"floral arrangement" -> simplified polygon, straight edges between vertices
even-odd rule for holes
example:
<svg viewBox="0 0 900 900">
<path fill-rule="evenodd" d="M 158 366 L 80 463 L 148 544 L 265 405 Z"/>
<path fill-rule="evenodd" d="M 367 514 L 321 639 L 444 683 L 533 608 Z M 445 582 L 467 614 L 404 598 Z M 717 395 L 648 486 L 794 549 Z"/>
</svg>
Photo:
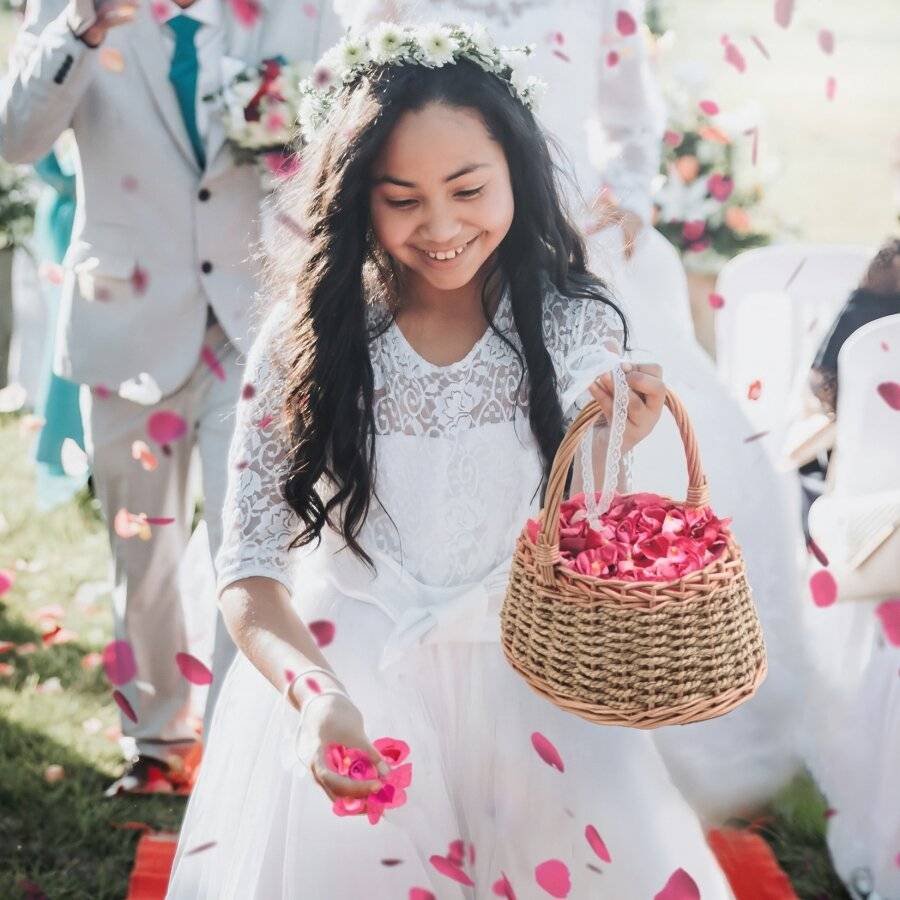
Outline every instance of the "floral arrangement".
<svg viewBox="0 0 900 900">
<path fill-rule="evenodd" d="M 365 751 L 336 744 L 327 747 L 326 764 L 331 771 L 353 780 L 381 780 L 384 784 L 379 790 L 362 799 L 339 797 L 335 800 L 332 809 L 336 816 L 350 816 L 366 814 L 371 824 L 377 824 L 386 810 L 405 805 L 407 798 L 405 790 L 412 782 L 412 763 L 405 762 L 411 750 L 406 743 L 400 740 L 386 737 L 375 740 L 373 744 L 388 765 L 390 773 L 381 777 Z"/>
<path fill-rule="evenodd" d="M 274 57 L 239 71 L 219 93 L 203 97 L 208 102 L 222 99 L 224 124 L 228 142 L 238 163 L 260 163 L 271 175 L 290 174 L 298 164 L 292 150 L 301 99 L 297 86 L 312 71 L 309 63 L 290 64 L 282 57 Z"/>
<path fill-rule="evenodd" d="M 762 198 L 762 187 L 759 183 L 744 187 L 738 168 L 735 142 L 738 137 L 752 141 L 755 163 L 757 134 L 752 131 L 730 127 L 727 117 L 719 116 L 716 104 L 703 100 L 692 114 L 685 116 L 665 132 L 661 174 L 656 192 L 653 224 L 682 254 L 688 268 L 714 270 L 741 251 L 769 243 L 771 237 L 752 214 Z"/>
<path fill-rule="evenodd" d="M 339 90 L 381 66 L 415 65 L 434 68 L 467 60 L 506 82 L 512 95 L 517 98 L 529 109 L 534 109 L 547 86 L 542 80 L 525 72 L 525 62 L 534 49 L 530 46 L 510 49 L 496 46 L 483 26 L 448 26 L 433 24 L 416 28 L 382 23 L 366 35 L 347 37 L 326 53 L 309 78 L 299 87 L 303 97 L 300 108 L 299 122 L 304 139 L 308 142 L 325 121 Z"/>
<path fill-rule="evenodd" d="M 32 186 L 23 169 L 9 164 L 0 159 L 0 250 L 21 246 L 32 231 L 35 208 L 35 198 Z"/>
<path fill-rule="evenodd" d="M 708 506 L 693 508 L 653 493 L 639 493 L 616 497 L 608 511 L 599 518 L 599 529 L 595 530 L 589 526 L 584 493 L 580 493 L 562 503 L 560 509 L 560 553 L 564 564 L 580 574 L 625 581 L 672 581 L 703 568 L 722 554 L 728 542 L 730 520 L 717 518 Z M 527 522 L 528 538 L 536 544 L 540 523 L 532 519 Z"/>
</svg>

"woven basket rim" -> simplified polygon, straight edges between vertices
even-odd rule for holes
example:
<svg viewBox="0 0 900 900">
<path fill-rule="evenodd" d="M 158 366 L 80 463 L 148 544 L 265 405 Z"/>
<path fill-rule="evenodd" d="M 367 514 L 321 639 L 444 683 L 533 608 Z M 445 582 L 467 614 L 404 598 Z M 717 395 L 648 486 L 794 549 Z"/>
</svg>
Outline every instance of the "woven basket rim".
<svg viewBox="0 0 900 900">
<path fill-rule="evenodd" d="M 716 567 L 732 559 L 743 561 L 743 554 L 732 533 L 729 531 L 728 539 L 722 553 L 704 566 L 674 580 L 630 580 L 614 579 L 582 574 L 567 566 L 560 560 L 553 565 L 554 572 L 564 571 L 565 577 L 593 588 L 600 586 L 614 590 L 631 590 L 640 589 L 671 590 L 681 586 L 693 587 L 695 582 L 700 581 Z M 520 533 L 519 540 L 534 551 L 537 547 L 527 535 L 527 523 Z M 575 598 L 562 597 L 558 598 L 567 602 L 578 602 Z"/>
</svg>

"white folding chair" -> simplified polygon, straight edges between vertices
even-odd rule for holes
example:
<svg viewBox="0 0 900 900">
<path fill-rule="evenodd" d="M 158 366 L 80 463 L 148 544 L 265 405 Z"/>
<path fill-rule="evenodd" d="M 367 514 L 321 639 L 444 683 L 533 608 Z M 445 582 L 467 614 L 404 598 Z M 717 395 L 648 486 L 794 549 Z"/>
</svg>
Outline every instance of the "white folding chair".
<svg viewBox="0 0 900 900">
<path fill-rule="evenodd" d="M 774 435 L 767 443 L 772 448 L 779 447 L 795 384 L 805 374 L 814 353 L 848 295 L 858 283 L 874 251 L 866 247 L 794 244 L 752 249 L 729 261 L 719 275 L 716 289 L 726 303 L 717 316 L 717 369 L 755 427 Z M 757 399 L 750 399 L 750 385 L 761 382 Z"/>
</svg>

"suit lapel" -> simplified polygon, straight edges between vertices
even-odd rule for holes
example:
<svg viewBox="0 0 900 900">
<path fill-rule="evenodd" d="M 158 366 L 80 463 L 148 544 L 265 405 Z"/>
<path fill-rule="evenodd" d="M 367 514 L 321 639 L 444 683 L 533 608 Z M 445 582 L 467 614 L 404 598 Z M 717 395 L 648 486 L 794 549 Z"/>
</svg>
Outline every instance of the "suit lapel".
<svg viewBox="0 0 900 900">
<path fill-rule="evenodd" d="M 148 4 L 139 4 L 136 19 L 130 27 L 133 37 L 132 44 L 159 113 L 175 142 L 192 168 L 199 171 L 196 159 L 174 90 L 169 80 L 169 69 L 170 63 L 157 22 L 153 19 Z"/>
</svg>

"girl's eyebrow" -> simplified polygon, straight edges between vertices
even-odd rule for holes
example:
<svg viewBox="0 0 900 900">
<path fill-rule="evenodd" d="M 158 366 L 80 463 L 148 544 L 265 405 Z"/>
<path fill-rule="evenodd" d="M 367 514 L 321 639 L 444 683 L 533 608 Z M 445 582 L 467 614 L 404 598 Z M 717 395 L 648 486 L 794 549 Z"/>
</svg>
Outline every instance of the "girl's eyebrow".
<svg viewBox="0 0 900 900">
<path fill-rule="evenodd" d="M 454 180 L 479 169 L 489 167 L 488 163 L 474 163 L 466 165 L 457 171 L 448 176 L 444 180 L 446 184 Z M 416 188 L 416 183 L 407 181 L 386 174 L 375 179 L 375 185 L 387 183 L 401 187 L 408 188 Z"/>
</svg>

